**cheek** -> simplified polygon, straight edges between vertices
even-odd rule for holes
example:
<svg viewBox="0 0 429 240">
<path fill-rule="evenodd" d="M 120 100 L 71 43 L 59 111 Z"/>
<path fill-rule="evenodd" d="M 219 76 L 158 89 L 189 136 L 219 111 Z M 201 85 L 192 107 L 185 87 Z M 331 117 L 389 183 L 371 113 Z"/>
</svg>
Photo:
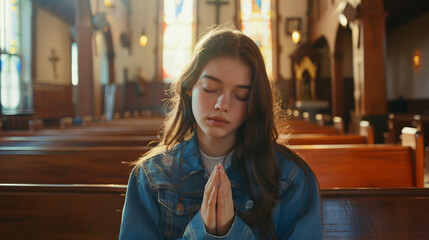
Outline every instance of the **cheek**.
<svg viewBox="0 0 429 240">
<path fill-rule="evenodd" d="M 235 113 L 234 115 L 236 119 L 240 121 L 240 124 L 244 121 L 247 115 L 247 102 L 240 102 L 236 104 Z"/>
<path fill-rule="evenodd" d="M 202 114 L 203 112 L 207 111 L 208 105 L 208 99 L 203 96 L 202 92 L 198 89 L 194 89 L 192 93 L 192 110 L 194 114 L 194 118 L 195 116 L 196 118 Z"/>
</svg>

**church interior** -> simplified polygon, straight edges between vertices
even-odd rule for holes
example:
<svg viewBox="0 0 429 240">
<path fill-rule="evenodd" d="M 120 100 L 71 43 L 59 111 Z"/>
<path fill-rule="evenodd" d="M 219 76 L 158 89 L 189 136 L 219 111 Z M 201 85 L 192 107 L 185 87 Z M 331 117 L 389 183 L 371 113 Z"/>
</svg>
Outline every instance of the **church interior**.
<svg viewBox="0 0 429 240">
<path fill-rule="evenodd" d="M 288 135 L 290 147 L 302 155 L 318 176 L 325 212 L 324 239 L 371 239 L 376 235 L 383 239 L 429 239 L 429 231 L 427 227 L 429 206 L 429 29 L 429 2 L 425 0 L 93 0 L 0 0 L 0 231 L 11 237 L 19 226 L 30 230 L 17 234 L 28 239 L 117 239 L 124 193 L 130 168 L 122 163 L 132 161 L 150 148 L 148 143 L 158 139 L 158 130 L 168 110 L 165 105 L 168 96 L 166 90 L 179 75 L 190 58 L 195 44 L 202 35 L 215 25 L 233 26 L 253 39 L 261 49 L 270 80 L 280 91 L 284 109 L 289 115 L 285 122 L 288 127 L 279 127 L 280 136 Z M 379 214 L 380 218 L 407 219 L 394 226 L 402 233 L 396 236 L 389 221 L 366 222 L 359 211 L 369 206 L 367 214 Z M 352 202 L 357 209 L 354 215 L 336 205 L 339 201 L 344 204 Z M 33 201 L 40 211 L 23 204 L 24 199 Z M 87 201 L 87 206 L 79 209 L 78 201 Z M 71 215 L 61 221 L 52 220 L 67 214 Z M 29 237 L 28 232 L 38 233 Z"/>
</svg>

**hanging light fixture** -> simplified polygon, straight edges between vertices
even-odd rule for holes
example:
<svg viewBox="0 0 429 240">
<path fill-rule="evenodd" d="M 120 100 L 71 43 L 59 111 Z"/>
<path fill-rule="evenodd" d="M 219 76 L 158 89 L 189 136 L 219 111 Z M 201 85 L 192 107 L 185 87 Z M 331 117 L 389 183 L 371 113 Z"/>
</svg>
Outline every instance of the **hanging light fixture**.
<svg viewBox="0 0 429 240">
<path fill-rule="evenodd" d="M 348 1 L 343 1 L 338 4 L 338 10 L 339 16 L 338 14 L 338 19 L 340 23 L 343 27 L 346 27 L 348 24 L 349 23 L 354 20 L 358 13 L 358 11 L 357 7 L 352 6 Z"/>
<path fill-rule="evenodd" d="M 139 38 L 139 45 L 143 48 L 147 46 L 148 41 L 148 37 L 145 29 L 144 28 Z"/>
<path fill-rule="evenodd" d="M 415 51 L 413 57 L 413 65 L 415 69 L 419 69 L 421 65 L 421 58 L 420 51 Z"/>
<path fill-rule="evenodd" d="M 301 35 L 300 31 L 296 30 L 295 29 L 292 33 L 292 41 L 296 44 L 300 42 L 301 40 Z"/>
</svg>

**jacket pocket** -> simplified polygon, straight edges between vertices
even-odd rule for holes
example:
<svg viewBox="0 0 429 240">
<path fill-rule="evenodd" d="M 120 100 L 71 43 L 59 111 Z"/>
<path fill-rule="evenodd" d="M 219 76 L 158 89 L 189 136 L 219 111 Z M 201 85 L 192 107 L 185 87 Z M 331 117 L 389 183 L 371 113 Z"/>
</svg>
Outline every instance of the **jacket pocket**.
<svg viewBox="0 0 429 240">
<path fill-rule="evenodd" d="M 203 192 L 186 193 L 178 192 L 172 189 L 158 189 L 158 201 L 162 207 L 162 212 L 161 223 L 163 226 L 164 234 L 167 239 L 176 239 L 182 237 L 185 229 L 187 225 L 195 215 L 200 209 L 202 200 Z"/>
</svg>

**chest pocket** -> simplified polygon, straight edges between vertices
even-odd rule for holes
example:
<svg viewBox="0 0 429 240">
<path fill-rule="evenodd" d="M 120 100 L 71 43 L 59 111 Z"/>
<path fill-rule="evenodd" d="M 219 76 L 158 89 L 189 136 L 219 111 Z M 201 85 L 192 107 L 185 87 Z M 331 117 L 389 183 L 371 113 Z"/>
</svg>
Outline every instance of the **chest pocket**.
<svg viewBox="0 0 429 240">
<path fill-rule="evenodd" d="M 164 237 L 167 239 L 176 239 L 182 237 L 185 229 L 187 225 L 198 211 L 200 210 L 203 196 L 203 192 L 183 193 L 170 189 L 160 189 L 158 192 L 158 201 L 162 207 L 162 215 L 161 219 L 162 229 L 164 229 Z"/>
</svg>

